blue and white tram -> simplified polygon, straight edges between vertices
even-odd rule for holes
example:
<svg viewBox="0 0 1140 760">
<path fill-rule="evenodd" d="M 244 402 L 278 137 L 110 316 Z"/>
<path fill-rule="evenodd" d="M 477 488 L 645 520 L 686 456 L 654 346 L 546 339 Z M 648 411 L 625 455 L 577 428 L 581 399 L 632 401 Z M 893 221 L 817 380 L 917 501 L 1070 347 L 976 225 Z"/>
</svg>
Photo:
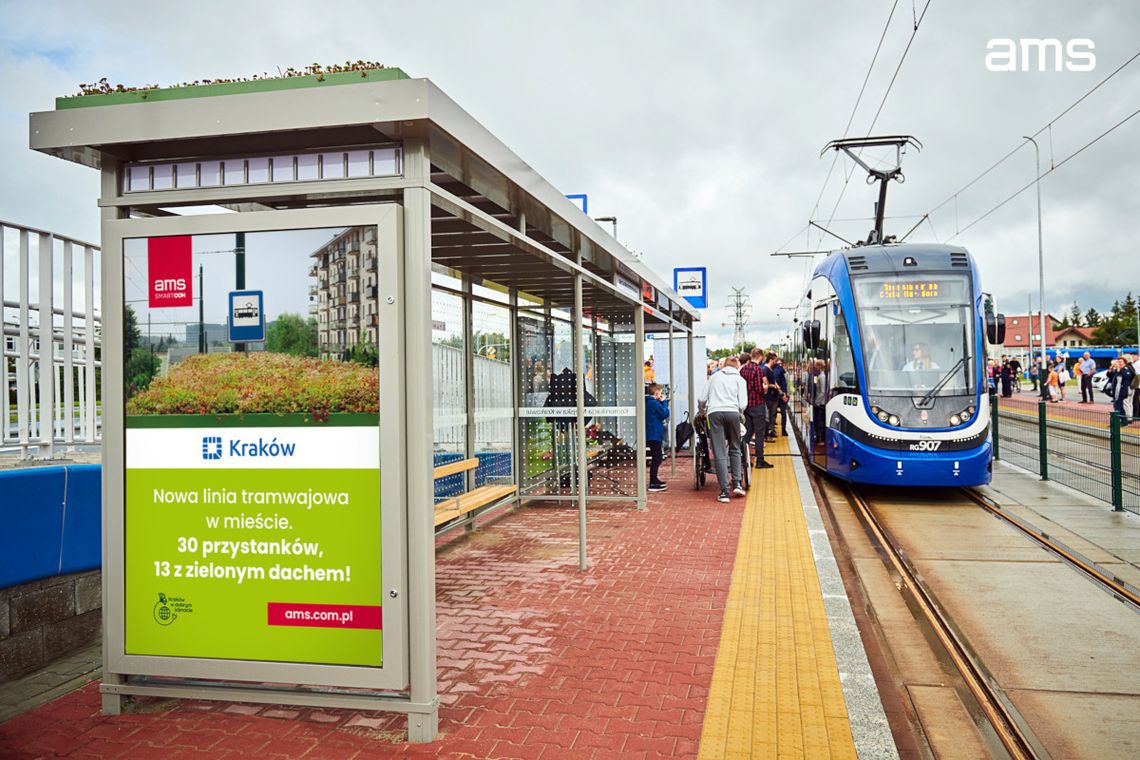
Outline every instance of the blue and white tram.
<svg viewBox="0 0 1140 760">
<path fill-rule="evenodd" d="M 986 320 L 976 267 L 967 250 L 950 245 L 888 244 L 852 248 L 831 254 L 818 266 L 797 312 L 791 360 L 794 387 L 793 417 L 815 465 L 840 478 L 859 483 L 919 486 L 968 486 L 990 483 L 992 455 L 988 393 L 983 377 L 986 338 L 1000 343 L 1005 321 L 999 314 Z"/>
</svg>

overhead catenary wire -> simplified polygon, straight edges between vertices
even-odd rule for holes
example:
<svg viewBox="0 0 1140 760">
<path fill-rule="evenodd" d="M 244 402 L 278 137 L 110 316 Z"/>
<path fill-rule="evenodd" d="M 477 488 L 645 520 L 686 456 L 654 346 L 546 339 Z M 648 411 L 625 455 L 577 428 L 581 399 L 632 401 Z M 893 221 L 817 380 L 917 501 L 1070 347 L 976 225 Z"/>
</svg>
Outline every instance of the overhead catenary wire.
<svg viewBox="0 0 1140 760">
<path fill-rule="evenodd" d="M 914 40 L 927 12 L 932 0 L 927 0 L 921 13 L 914 22 L 912 31 L 894 72 L 881 100 L 878 108 L 866 132 L 866 136 L 870 137 L 896 81 Z M 846 176 L 838 197 L 830 215 L 826 226 L 830 226 L 833 220 L 856 168 L 852 166 L 850 172 Z M 861 149 L 858 155 L 862 155 Z"/>
<path fill-rule="evenodd" d="M 1057 170 L 1109 134 L 1117 129 L 1140 113 L 1140 109 L 1137 109 L 1064 158 L 1054 166 L 1043 172 L 1037 177 L 1011 194 L 949 237 L 945 242 L 952 240 L 993 214 L 1023 192 L 1031 188 L 1042 179 Z"/>
<path fill-rule="evenodd" d="M 882 45 L 898 4 L 898 0 L 895 0 L 892 6 L 869 65 L 856 100 L 843 133 L 843 138 L 847 137 L 864 94 L 871 74 L 877 61 Z M 813 219 L 829 183 L 838 159 L 838 153 L 836 153 L 811 211 L 808 218 Z M 808 246 L 810 249 L 810 233 L 808 239 Z M 780 250 L 789 243 L 785 243 Z"/>
<path fill-rule="evenodd" d="M 1140 58 L 1140 51 L 1138 51 L 1043 126 L 1031 135 L 1035 138 L 1048 130 L 1050 134 L 1050 170 L 1058 167 L 1052 159 L 1052 127 L 1060 120 L 1125 68 Z M 1028 142 L 1023 140 L 978 175 L 972 179 L 941 202 L 930 209 L 928 214 L 933 214 L 952 201 L 956 201 L 957 197 L 988 175 L 995 169 L 1025 147 Z"/>
</svg>

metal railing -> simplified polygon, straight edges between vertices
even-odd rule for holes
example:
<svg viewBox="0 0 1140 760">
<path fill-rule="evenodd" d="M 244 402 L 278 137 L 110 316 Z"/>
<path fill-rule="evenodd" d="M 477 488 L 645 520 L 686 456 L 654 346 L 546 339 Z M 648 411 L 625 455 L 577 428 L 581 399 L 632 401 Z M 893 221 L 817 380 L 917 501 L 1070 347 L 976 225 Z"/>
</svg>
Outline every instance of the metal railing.
<svg viewBox="0 0 1140 760">
<path fill-rule="evenodd" d="M 1039 475 L 1042 480 L 1053 480 L 1111 504 L 1116 511 L 1127 510 L 1140 513 L 1140 418 L 1132 418 L 1114 413 L 1109 405 L 1096 403 L 1080 405 L 1020 397 L 1004 398 L 991 396 L 995 458 L 1014 464 Z"/>
<path fill-rule="evenodd" d="M 20 458 L 55 456 L 57 446 L 71 451 L 78 445 L 99 445 L 102 435 L 99 384 L 101 372 L 101 323 L 98 246 L 43 230 L 0 221 L 0 349 L 0 381 L 3 427 L 0 431 L 0 451 L 16 452 Z M 16 295 L 15 300 L 6 297 L 10 291 Z"/>
</svg>

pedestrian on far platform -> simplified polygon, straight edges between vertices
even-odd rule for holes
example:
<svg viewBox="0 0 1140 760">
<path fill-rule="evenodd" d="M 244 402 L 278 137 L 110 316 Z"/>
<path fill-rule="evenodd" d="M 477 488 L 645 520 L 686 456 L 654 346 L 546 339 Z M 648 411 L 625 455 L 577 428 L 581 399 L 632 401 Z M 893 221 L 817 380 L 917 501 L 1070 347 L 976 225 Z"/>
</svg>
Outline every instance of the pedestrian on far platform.
<svg viewBox="0 0 1140 760">
<path fill-rule="evenodd" d="M 1124 406 L 1132 394 L 1131 385 L 1133 380 L 1136 376 L 1136 369 L 1132 364 L 1133 359 L 1131 354 L 1126 354 L 1125 357 L 1115 360 L 1116 370 L 1112 375 L 1110 382 L 1112 386 L 1113 411 L 1127 418 L 1128 412 Z"/>
<path fill-rule="evenodd" d="M 1070 378 L 1070 374 L 1064 359 L 1062 356 L 1058 355 L 1055 367 L 1058 375 L 1058 383 L 1061 401 L 1065 401 L 1065 388 Z"/>
<path fill-rule="evenodd" d="M 1046 358 L 1040 358 L 1040 390 L 1042 399 L 1047 400 L 1051 400 L 1051 393 L 1050 386 L 1048 382 L 1048 378 L 1050 373 L 1050 365 Z"/>
<path fill-rule="evenodd" d="M 1078 363 L 1078 368 L 1080 375 L 1081 392 L 1082 398 L 1081 403 L 1089 404 L 1094 403 L 1093 394 L 1093 377 L 1096 372 L 1096 363 L 1091 357 L 1090 352 L 1085 351 L 1082 358 Z"/>
<path fill-rule="evenodd" d="M 1049 366 L 1046 382 L 1043 387 L 1046 389 L 1046 396 L 1051 403 L 1056 403 L 1060 400 L 1059 379 L 1059 375 L 1056 364 Z"/>
<path fill-rule="evenodd" d="M 1012 369 L 1008 360 L 1004 360 L 1000 369 L 1001 395 L 1004 399 L 1012 397 Z"/>
<path fill-rule="evenodd" d="M 1133 393 L 1132 402 L 1132 417 L 1140 420 L 1140 353 L 1136 354 L 1131 354 L 1132 361 L 1133 377 L 1130 384 Z"/>
<path fill-rule="evenodd" d="M 1034 392 L 1038 392 L 1039 366 L 1036 360 L 1030 359 L 1030 366 L 1029 375 L 1033 386 L 1032 389 Z"/>
</svg>

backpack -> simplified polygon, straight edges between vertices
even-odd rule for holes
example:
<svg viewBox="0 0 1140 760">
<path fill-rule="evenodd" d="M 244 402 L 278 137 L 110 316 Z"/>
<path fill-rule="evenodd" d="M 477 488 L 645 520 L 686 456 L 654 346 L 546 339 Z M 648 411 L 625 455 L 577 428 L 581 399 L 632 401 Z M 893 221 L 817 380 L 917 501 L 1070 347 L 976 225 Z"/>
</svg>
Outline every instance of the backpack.
<svg viewBox="0 0 1140 760">
<path fill-rule="evenodd" d="M 677 449 L 681 450 L 685 449 L 693 434 L 693 426 L 688 419 L 688 414 L 686 411 L 685 417 L 681 422 L 676 425 L 675 432 L 675 439 Z"/>
</svg>

